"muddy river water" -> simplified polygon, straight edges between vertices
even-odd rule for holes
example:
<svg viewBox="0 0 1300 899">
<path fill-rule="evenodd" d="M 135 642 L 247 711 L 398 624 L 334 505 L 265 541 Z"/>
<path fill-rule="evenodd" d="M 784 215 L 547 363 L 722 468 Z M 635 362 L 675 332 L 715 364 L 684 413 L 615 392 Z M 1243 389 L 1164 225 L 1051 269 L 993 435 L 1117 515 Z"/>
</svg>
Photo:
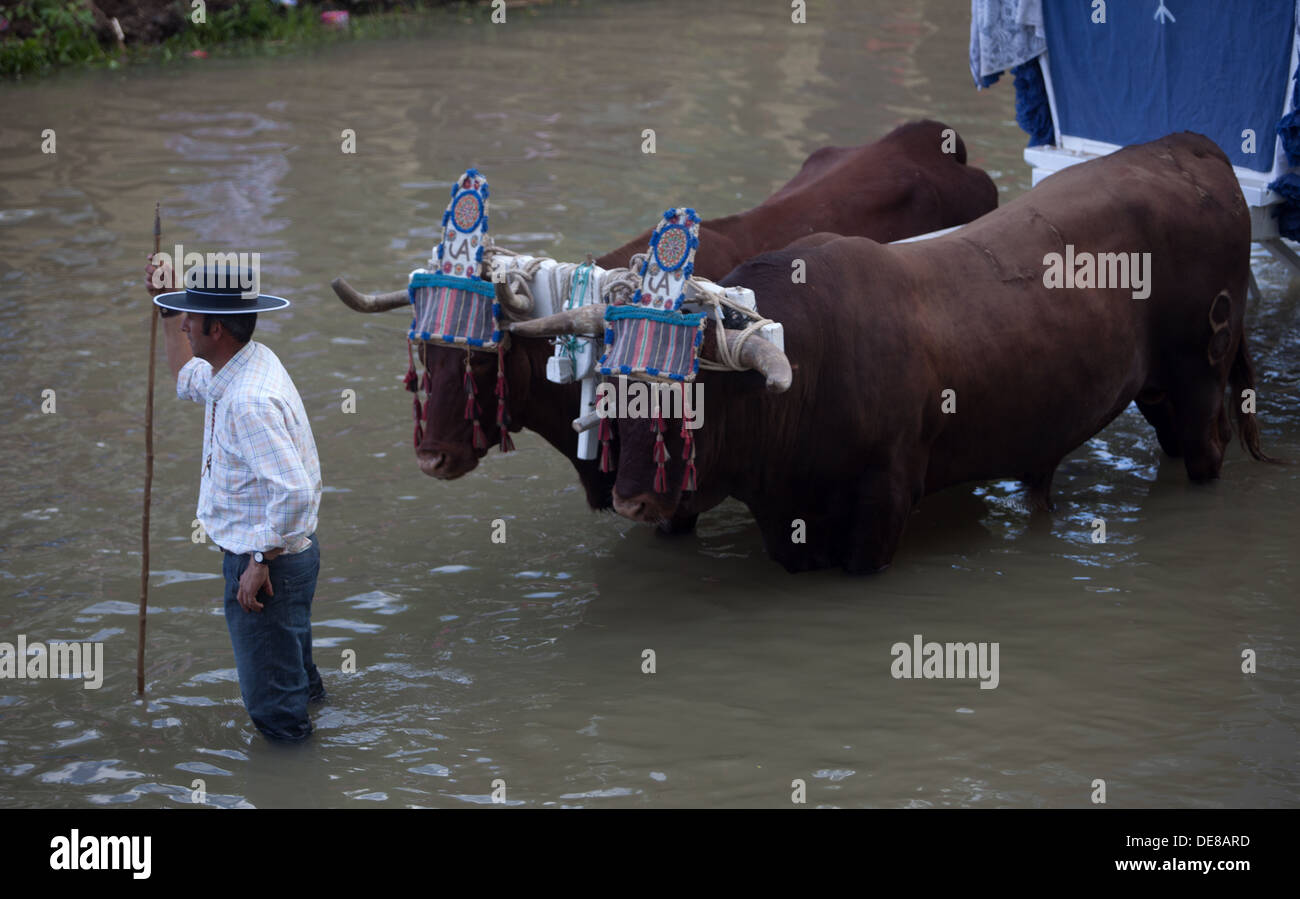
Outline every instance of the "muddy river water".
<svg viewBox="0 0 1300 899">
<path fill-rule="evenodd" d="M 868 142 L 910 118 L 935 117 L 957 128 L 1006 201 L 1030 188 L 1010 81 L 977 93 L 968 74 L 968 7 L 945 0 L 811 3 L 808 24 L 791 25 L 786 4 L 669 2 L 550 6 L 495 27 L 441 16 L 403 36 L 258 57 L 66 74 L 0 89 L 0 641 L 103 641 L 105 675 L 98 691 L 71 680 L 0 680 L 0 806 L 183 805 L 201 780 L 209 803 L 224 806 L 460 806 L 489 803 L 498 780 L 509 802 L 529 806 L 787 806 L 799 778 L 811 806 L 1089 806 L 1097 778 L 1115 807 L 1294 806 L 1297 802 L 1300 470 L 1253 462 L 1234 441 L 1218 483 L 1193 486 L 1134 408 L 1069 457 L 1056 475 L 1054 517 L 1029 519 L 1016 482 L 963 485 L 924 500 L 889 571 L 862 579 L 831 571 L 792 576 L 766 558 L 748 512 L 734 501 L 701 518 L 696 536 L 667 540 L 616 515 L 590 513 L 568 462 L 530 432 L 455 483 L 424 477 L 411 452 L 403 312 L 363 317 L 341 306 L 327 285 L 338 274 L 369 290 L 397 290 L 434 244 L 450 178 L 474 164 L 492 179 L 492 230 L 503 245 L 573 260 L 619 246 L 668 206 L 691 204 L 707 218 L 746 209 L 768 196 L 817 147 Z M 260 316 L 257 333 L 293 375 L 312 420 L 326 485 L 318 523 L 323 565 L 313 615 L 316 652 L 330 695 L 307 745 L 269 747 L 247 721 L 221 607 L 220 553 L 192 539 L 203 424 L 201 406 L 177 401 L 159 360 L 146 706 L 134 696 L 148 318 L 140 277 L 156 199 L 163 205 L 164 245 L 260 250 L 264 290 L 293 299 L 291 310 Z M 1284 269 L 1257 253 L 1262 300 L 1250 305 L 1265 449 L 1300 458 L 1300 303 Z M 922 639 L 998 643 L 999 683 L 891 678 L 892 644 Z M 643 129 L 656 129 L 657 153 L 641 152 Z M 492 520 L 506 521 L 508 541 L 492 543 Z M 1094 543 L 1093 518 L 1107 521 L 1107 542 Z M 56 132 L 56 153 L 41 153 L 43 130 Z M 344 129 L 355 132 L 356 153 L 341 152 Z M 1257 655 L 1256 673 L 1242 673 L 1245 649 Z"/>
</svg>

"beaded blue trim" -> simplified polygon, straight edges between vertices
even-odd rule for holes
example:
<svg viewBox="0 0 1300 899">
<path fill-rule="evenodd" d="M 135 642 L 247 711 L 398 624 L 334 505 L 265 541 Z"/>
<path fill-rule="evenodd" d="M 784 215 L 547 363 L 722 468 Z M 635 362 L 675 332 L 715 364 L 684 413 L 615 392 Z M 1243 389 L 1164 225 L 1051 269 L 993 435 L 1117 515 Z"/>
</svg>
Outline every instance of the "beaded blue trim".
<svg viewBox="0 0 1300 899">
<path fill-rule="evenodd" d="M 620 365 L 617 372 L 612 367 L 600 366 L 598 368 L 599 372 L 604 375 L 611 375 L 618 374 L 629 375 L 634 373 L 631 367 L 626 365 Z M 657 377 L 665 377 L 674 381 L 685 382 L 687 378 L 683 375 L 671 372 L 663 376 L 658 368 L 647 368 L 645 372 L 652 376 Z M 698 359 L 694 362 L 693 373 L 698 375 L 699 369 L 699 363 Z"/>
<path fill-rule="evenodd" d="M 493 283 L 472 278 L 448 275 L 442 273 L 419 272 L 412 274 L 408 290 L 412 303 L 414 303 L 414 289 L 428 287 L 449 287 L 466 290 L 487 297 L 495 297 L 495 287 Z"/>
<path fill-rule="evenodd" d="M 683 313 L 674 311 L 628 305 L 606 305 L 605 310 L 605 321 L 609 322 L 623 319 L 634 319 L 643 318 L 677 325 L 698 327 L 704 317 L 703 313 Z M 607 335 L 606 343 L 613 343 L 612 337 Z M 607 334 L 612 335 L 612 329 L 607 329 Z"/>
<path fill-rule="evenodd" d="M 477 347 L 494 347 L 500 343 L 503 332 L 494 330 L 490 345 L 483 340 L 475 338 L 466 338 L 451 334 L 442 335 L 435 337 L 429 332 L 422 332 L 418 334 L 412 330 L 409 336 L 413 339 L 456 345 L 467 345 Z"/>
</svg>

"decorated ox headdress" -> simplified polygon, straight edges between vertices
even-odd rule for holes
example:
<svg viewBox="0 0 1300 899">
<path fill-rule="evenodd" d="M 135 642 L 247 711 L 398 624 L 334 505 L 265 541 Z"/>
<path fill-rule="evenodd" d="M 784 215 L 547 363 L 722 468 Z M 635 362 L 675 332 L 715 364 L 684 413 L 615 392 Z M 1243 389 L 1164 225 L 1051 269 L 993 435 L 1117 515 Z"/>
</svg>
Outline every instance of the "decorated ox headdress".
<svg viewBox="0 0 1300 899">
<path fill-rule="evenodd" d="M 501 449 L 508 452 L 514 449 L 508 430 L 507 385 L 504 369 L 505 343 L 501 321 L 501 311 L 492 282 L 481 278 L 482 261 L 487 240 L 489 187 L 486 178 L 474 168 L 468 169 L 451 188 L 451 199 L 441 221 L 442 234 L 430 261 L 437 266 L 432 272 L 422 268 L 411 273 L 408 291 L 415 312 L 408 338 L 408 361 L 407 388 L 415 393 L 416 445 L 421 443 L 421 411 L 410 341 L 418 340 L 466 349 L 464 383 L 466 394 L 465 419 L 473 422 L 473 445 L 478 449 L 486 449 L 486 439 L 479 419 L 482 412 L 470 366 L 471 351 L 498 351 L 497 405 L 497 423 L 501 436 Z M 424 388 L 427 394 L 431 388 L 431 377 L 426 369 Z"/>
<path fill-rule="evenodd" d="M 641 283 L 629 302 L 608 304 L 605 308 L 605 351 L 598 368 L 604 375 L 623 375 L 649 381 L 685 384 L 694 380 L 699 370 L 698 352 L 703 339 L 704 315 L 681 311 L 699 243 L 700 219 L 693 208 L 680 207 L 667 210 L 651 235 L 647 257 L 640 270 Z M 665 426 L 659 406 L 655 401 L 655 491 L 666 492 L 666 465 L 668 453 L 663 434 Z M 696 490 L 695 449 L 691 430 L 683 419 L 681 435 L 686 466 L 681 489 Z M 611 427 L 607 419 L 600 421 L 601 471 L 608 472 L 613 469 L 610 452 Z"/>
<path fill-rule="evenodd" d="M 488 225 L 487 202 L 489 191 L 486 179 L 474 168 L 465 172 L 451 190 L 451 200 L 441 220 L 443 231 L 430 261 L 436 263 L 435 271 L 420 269 L 412 273 L 408 289 L 415 312 L 409 337 L 430 342 L 488 350 L 498 347 L 502 334 L 498 319 L 500 313 L 492 283 L 479 277 Z"/>
<path fill-rule="evenodd" d="M 509 330 L 520 337 L 604 336 L 606 348 L 595 369 L 601 374 L 629 376 L 644 381 L 684 385 L 694 380 L 701 367 L 727 371 L 755 370 L 765 375 L 769 391 L 780 392 L 789 388 L 793 372 L 784 354 L 782 325 L 758 315 L 753 292 L 742 287 L 724 287 L 693 277 L 693 263 L 698 244 L 699 219 L 694 210 L 685 207 L 667 210 L 651 235 L 649 251 L 632 273 L 621 269 L 607 273 L 617 288 L 631 281 L 624 291 L 607 290 L 603 279 L 600 295 L 614 297 L 607 305 L 586 305 L 511 324 Z M 580 433 L 598 427 L 601 472 L 614 470 L 610 449 L 612 431 L 608 417 L 598 412 L 585 414 L 572 423 Z M 707 313 L 682 310 L 687 301 L 709 311 L 717 327 L 719 361 L 699 358 Z M 654 455 L 657 466 L 654 489 L 667 493 L 664 423 L 654 402 L 656 440 Z M 684 492 L 697 489 L 692 431 L 683 419 Z M 722 309 L 748 323 L 742 330 L 726 328 Z M 584 392 L 584 410 L 590 402 Z"/>
<path fill-rule="evenodd" d="M 683 383 L 694 380 L 699 368 L 698 351 L 703 338 L 704 315 L 680 311 L 685 299 L 685 289 L 693 274 L 693 262 L 699 243 L 700 218 L 693 209 L 682 207 L 667 210 L 651 235 L 648 255 L 640 270 L 641 284 L 628 303 L 616 302 L 605 307 L 606 351 L 599 362 L 599 370 L 606 375 L 623 374 L 647 380 Z"/>
</svg>

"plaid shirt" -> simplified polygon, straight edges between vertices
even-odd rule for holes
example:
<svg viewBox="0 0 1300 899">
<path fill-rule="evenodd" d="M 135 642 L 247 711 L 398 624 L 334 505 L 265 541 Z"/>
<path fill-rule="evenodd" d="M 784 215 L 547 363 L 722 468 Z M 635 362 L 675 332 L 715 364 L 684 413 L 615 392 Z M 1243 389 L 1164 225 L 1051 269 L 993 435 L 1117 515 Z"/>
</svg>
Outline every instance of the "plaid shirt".
<svg viewBox="0 0 1300 899">
<path fill-rule="evenodd" d="M 182 369 L 177 380 L 178 397 L 206 404 L 203 463 L 197 515 L 208 536 L 221 548 L 238 554 L 284 547 L 287 554 L 306 549 L 315 530 L 322 489 L 319 459 L 309 422 L 296 387 L 273 351 L 251 339 L 215 375 L 209 362 L 193 357 Z"/>
</svg>

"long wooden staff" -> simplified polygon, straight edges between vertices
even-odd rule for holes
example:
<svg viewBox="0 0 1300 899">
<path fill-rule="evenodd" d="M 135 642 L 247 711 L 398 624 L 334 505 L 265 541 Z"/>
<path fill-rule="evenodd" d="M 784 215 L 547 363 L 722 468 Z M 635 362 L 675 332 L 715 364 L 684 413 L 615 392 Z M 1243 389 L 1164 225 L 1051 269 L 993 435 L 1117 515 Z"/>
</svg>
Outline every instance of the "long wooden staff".
<svg viewBox="0 0 1300 899">
<path fill-rule="evenodd" d="M 142 559 L 140 600 L 138 620 L 137 674 L 137 693 L 143 697 L 145 689 L 144 666 L 150 547 L 150 516 L 154 453 L 153 446 L 153 408 L 158 320 L 158 311 L 151 300 L 149 304 L 150 320 L 150 337 L 148 379 L 145 418 L 146 463 L 142 521 Z M 154 225 L 154 253 L 155 261 L 160 251 L 161 225 L 160 220 L 160 204 L 156 203 Z"/>
</svg>

